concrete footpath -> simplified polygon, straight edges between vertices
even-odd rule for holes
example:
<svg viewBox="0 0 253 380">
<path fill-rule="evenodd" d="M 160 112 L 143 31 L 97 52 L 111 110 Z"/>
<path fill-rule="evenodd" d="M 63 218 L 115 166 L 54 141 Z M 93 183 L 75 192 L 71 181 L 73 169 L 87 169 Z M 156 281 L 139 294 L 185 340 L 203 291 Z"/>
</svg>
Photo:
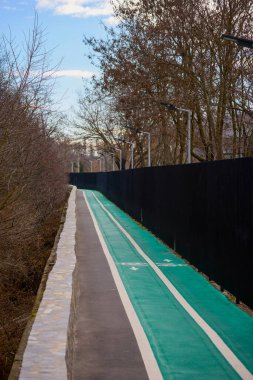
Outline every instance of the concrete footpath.
<svg viewBox="0 0 253 380">
<path fill-rule="evenodd" d="M 204 278 L 182 259 L 177 256 L 166 246 L 134 221 L 101 194 L 95 191 L 72 189 L 66 221 L 57 250 L 57 262 L 50 275 L 45 293 L 29 338 L 21 370 L 21 379 L 47 380 L 125 380 L 198 379 L 202 380 L 253 379 L 253 319 L 233 304 Z"/>
<path fill-rule="evenodd" d="M 75 336 L 74 355 L 71 378 L 78 380 L 94 379 L 109 380 L 148 379 L 147 375 L 134 334 L 124 309 L 102 248 L 89 211 L 84 199 L 82 191 L 77 191 L 77 223 L 76 246 L 77 269 L 76 278 L 78 284 L 77 317 Z"/>
</svg>

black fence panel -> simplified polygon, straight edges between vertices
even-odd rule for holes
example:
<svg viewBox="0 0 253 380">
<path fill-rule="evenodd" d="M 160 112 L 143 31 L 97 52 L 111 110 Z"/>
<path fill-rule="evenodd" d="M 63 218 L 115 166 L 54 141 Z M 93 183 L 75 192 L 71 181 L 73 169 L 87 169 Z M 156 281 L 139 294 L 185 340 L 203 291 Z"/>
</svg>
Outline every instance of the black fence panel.
<svg viewBox="0 0 253 380">
<path fill-rule="evenodd" d="M 84 188 L 84 185 L 86 189 L 95 189 L 97 186 L 97 174 L 95 173 L 70 173 L 69 176 L 69 180 L 70 184 L 74 185 L 78 188 Z"/>
<path fill-rule="evenodd" d="M 253 157 L 242 159 L 218 161 L 198 164 L 157 167 L 102 173 L 75 173 L 70 175 L 70 182 L 81 188 L 97 189 L 122 209 L 145 226 L 199 269 L 223 287 L 247 304 L 253 308 L 253 277 L 252 273 L 253 259 Z"/>
</svg>

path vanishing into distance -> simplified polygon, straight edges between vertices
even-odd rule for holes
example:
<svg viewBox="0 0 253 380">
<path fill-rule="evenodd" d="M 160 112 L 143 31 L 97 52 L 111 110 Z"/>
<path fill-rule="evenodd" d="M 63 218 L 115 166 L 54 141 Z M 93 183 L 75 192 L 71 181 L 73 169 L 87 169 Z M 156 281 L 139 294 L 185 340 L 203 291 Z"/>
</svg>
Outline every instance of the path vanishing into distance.
<svg viewBox="0 0 253 380">
<path fill-rule="evenodd" d="M 73 379 L 130 380 L 153 379 L 253 379 L 253 319 L 231 302 L 188 264 L 173 253 L 170 249 L 98 192 L 89 190 L 77 190 L 77 222 L 76 249 L 78 272 L 79 291 L 73 365 Z"/>
</svg>

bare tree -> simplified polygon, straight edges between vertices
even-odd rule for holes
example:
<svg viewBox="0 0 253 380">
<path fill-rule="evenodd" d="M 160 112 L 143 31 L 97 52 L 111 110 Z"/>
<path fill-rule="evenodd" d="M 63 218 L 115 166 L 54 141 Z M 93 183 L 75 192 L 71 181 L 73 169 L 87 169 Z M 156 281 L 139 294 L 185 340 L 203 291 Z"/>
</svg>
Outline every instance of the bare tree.
<svg viewBox="0 0 253 380">
<path fill-rule="evenodd" d="M 124 124 L 129 123 L 136 129 L 149 131 L 152 135 L 152 164 L 182 163 L 186 161 L 186 118 L 183 114 L 167 111 L 160 103 L 166 101 L 181 107 L 192 110 L 192 155 L 196 161 L 220 159 L 230 157 L 246 156 L 252 153 L 252 130 L 251 126 L 252 112 L 252 52 L 224 42 L 220 38 L 222 33 L 228 33 L 251 37 L 252 23 L 252 3 L 247 0 L 219 0 L 215 1 L 185 0 L 146 1 L 142 0 L 135 2 L 127 1 L 123 3 L 114 0 L 115 13 L 121 21 L 117 29 L 107 29 L 108 36 L 105 40 L 85 39 L 85 43 L 92 49 L 91 60 L 94 55 L 102 73 L 101 78 L 93 80 L 93 90 L 110 99 L 107 111 L 116 119 L 122 133 L 129 134 L 124 129 Z M 136 149 L 139 165 L 143 165 L 143 156 L 146 160 L 147 151 L 144 145 L 137 140 Z"/>
<path fill-rule="evenodd" d="M 25 51 L 18 51 L 12 38 L 3 37 L 0 45 L 0 222 L 0 378 L 4 377 L 5 369 L 9 368 L 17 343 L 22 331 L 16 319 L 21 309 L 24 314 L 23 327 L 28 306 L 32 303 L 33 295 L 36 291 L 47 257 L 44 249 L 45 242 L 56 228 L 50 224 L 58 218 L 59 211 L 66 195 L 67 169 L 65 164 L 66 146 L 61 130 L 62 116 L 52 111 L 50 98 L 52 69 L 47 65 L 47 56 L 43 47 L 43 36 L 36 18 L 34 28 L 26 42 Z"/>
</svg>

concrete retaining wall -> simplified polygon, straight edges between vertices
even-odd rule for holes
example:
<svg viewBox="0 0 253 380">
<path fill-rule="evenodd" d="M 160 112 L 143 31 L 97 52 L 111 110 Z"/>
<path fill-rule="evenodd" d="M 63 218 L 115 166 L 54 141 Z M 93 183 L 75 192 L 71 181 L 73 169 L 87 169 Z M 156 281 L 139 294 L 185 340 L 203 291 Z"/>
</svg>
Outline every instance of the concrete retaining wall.
<svg viewBox="0 0 253 380">
<path fill-rule="evenodd" d="M 31 328 L 27 328 L 31 331 L 28 339 L 24 337 L 15 362 L 9 378 L 11 380 L 17 379 L 28 380 L 28 379 L 39 380 L 45 379 L 64 380 L 68 378 L 67 371 L 67 367 L 71 369 L 72 356 L 73 336 L 75 320 L 75 291 L 72 296 L 73 275 L 76 262 L 75 249 L 76 219 L 76 187 L 73 187 L 70 194 L 65 222 L 56 249 L 56 261 L 54 266 L 49 274 L 44 293 L 36 315 L 30 318 L 35 320 Z M 24 347 L 24 340 L 28 341 L 26 347 Z M 26 330 L 24 334 L 29 334 Z M 67 358 L 68 364 L 65 363 Z"/>
</svg>

